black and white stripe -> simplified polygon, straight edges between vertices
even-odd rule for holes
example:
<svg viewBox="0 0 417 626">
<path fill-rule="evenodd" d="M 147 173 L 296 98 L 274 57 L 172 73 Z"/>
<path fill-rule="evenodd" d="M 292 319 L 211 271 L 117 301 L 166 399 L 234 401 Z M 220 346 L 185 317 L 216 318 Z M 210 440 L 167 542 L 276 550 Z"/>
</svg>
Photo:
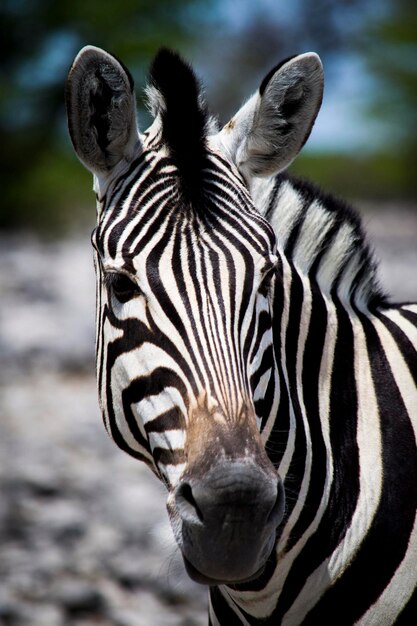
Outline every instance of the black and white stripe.
<svg viewBox="0 0 417 626">
<path fill-rule="evenodd" d="M 262 400 L 262 412 L 258 417 L 270 414 L 274 401 L 272 370 L 273 358 L 268 289 L 263 290 L 275 263 L 273 232 L 262 217 L 254 211 L 242 182 L 228 172 L 226 163 L 218 156 L 211 155 L 207 160 L 204 172 L 205 208 L 201 215 L 191 207 L 178 207 L 178 175 L 170 162 L 157 149 L 144 152 L 134 172 L 130 171 L 127 185 L 122 189 L 118 179 L 106 195 L 106 206 L 100 211 L 104 217 L 93 235 L 100 287 L 98 307 L 97 364 L 100 396 L 106 427 L 118 444 L 132 454 L 147 461 L 171 486 L 183 469 L 186 416 L 203 392 L 217 401 L 223 415 L 231 420 L 239 412 L 243 399 L 254 394 Z M 105 276 L 121 272 L 135 279 L 138 291 L 137 296 L 125 304 L 119 302 Z M 137 361 L 146 364 L 137 378 Z M 223 341 L 225 336 L 233 336 L 233 343 Z M 269 407 L 265 398 L 267 390 L 269 398 Z"/>
<path fill-rule="evenodd" d="M 208 474 L 211 469 L 258 463 L 283 481 L 286 498 L 285 514 L 279 518 L 274 546 L 256 576 L 239 577 L 250 582 L 213 585 L 210 589 L 210 624 L 293 625 L 323 624 L 381 626 L 413 624 L 417 609 L 417 304 L 395 305 L 379 290 L 376 266 L 355 213 L 349 207 L 305 183 L 280 174 L 305 143 L 321 103 L 322 73 L 319 58 L 311 53 L 288 59 L 267 75 L 260 88 L 221 132 L 214 132 L 193 73 L 178 57 L 164 50 L 153 64 L 149 96 L 156 121 L 144 135 L 137 134 L 132 81 L 115 58 L 89 46 L 78 55 L 69 77 L 67 96 L 72 141 L 80 158 L 94 174 L 98 205 L 98 224 L 93 236 L 97 277 L 97 371 L 100 402 L 106 428 L 120 448 L 148 464 L 169 488 L 168 508 L 176 538 L 187 562 L 181 536 L 203 520 L 192 497 L 181 495 L 185 513 L 178 513 L 178 485 L 192 495 L 192 471 Z"/>
<path fill-rule="evenodd" d="M 267 451 L 272 450 L 287 493 L 287 510 L 274 557 L 262 580 L 241 588 L 222 587 L 212 592 L 211 623 L 227 623 L 233 611 L 236 624 L 257 624 L 261 618 L 272 624 L 339 624 L 352 625 L 408 624 L 417 600 L 417 489 L 417 305 L 393 305 L 381 294 L 375 279 L 375 267 L 354 215 L 339 204 L 303 183 L 282 176 L 259 184 L 253 195 L 264 197 L 260 210 L 267 210 L 277 235 L 278 249 L 284 268 L 275 291 L 274 314 L 276 352 L 281 355 L 280 380 L 285 382 L 277 415 L 266 428 L 269 432 Z"/>
</svg>

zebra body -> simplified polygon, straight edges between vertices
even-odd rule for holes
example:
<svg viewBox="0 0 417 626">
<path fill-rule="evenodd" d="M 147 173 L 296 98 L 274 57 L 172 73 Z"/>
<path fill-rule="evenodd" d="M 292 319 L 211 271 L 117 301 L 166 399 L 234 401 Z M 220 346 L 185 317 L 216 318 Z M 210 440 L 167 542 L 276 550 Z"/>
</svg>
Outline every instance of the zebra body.
<svg viewBox="0 0 417 626">
<path fill-rule="evenodd" d="M 417 611 L 417 357 L 417 305 L 393 306 L 378 287 L 375 264 L 355 214 L 349 208 L 311 186 L 280 173 L 298 153 L 309 134 L 322 99 L 322 75 L 319 57 L 308 53 L 285 61 L 268 74 L 258 91 L 219 133 L 207 113 L 192 71 L 174 54 L 162 50 L 153 63 L 149 99 L 156 120 L 143 136 L 137 131 L 132 79 L 119 62 L 104 51 L 89 46 L 80 52 L 68 77 L 67 100 L 70 133 L 79 158 L 94 173 L 99 221 L 92 237 L 97 277 L 97 370 L 100 401 L 106 429 L 121 448 L 149 465 L 168 488 L 168 514 L 189 575 L 210 587 L 210 623 L 215 624 L 410 624 Z"/>
<path fill-rule="evenodd" d="M 416 447 L 417 419 L 417 304 L 390 305 L 379 292 L 372 260 L 353 213 L 308 185 L 280 176 L 258 183 L 252 194 L 261 201 L 255 205 L 268 217 L 277 236 L 277 248 L 283 264 L 283 283 L 275 294 L 282 312 L 275 345 L 283 349 L 279 379 L 286 381 L 277 416 L 265 425 L 267 449 L 277 455 L 277 465 L 288 495 L 285 523 L 278 541 L 276 557 L 263 585 L 243 591 L 223 587 L 214 593 L 224 616 L 232 607 L 243 624 L 257 623 L 249 615 L 273 624 L 355 624 L 368 625 L 413 624 L 416 613 L 417 558 L 417 470 Z M 213 616 L 213 624 L 222 623 Z"/>
</svg>

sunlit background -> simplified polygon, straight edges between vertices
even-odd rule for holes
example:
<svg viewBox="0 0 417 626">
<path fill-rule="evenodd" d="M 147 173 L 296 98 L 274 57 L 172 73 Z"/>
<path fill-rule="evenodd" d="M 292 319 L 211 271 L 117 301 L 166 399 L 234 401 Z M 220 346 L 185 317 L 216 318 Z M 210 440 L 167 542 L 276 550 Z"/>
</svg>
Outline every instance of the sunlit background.
<svg viewBox="0 0 417 626">
<path fill-rule="evenodd" d="M 87 43 L 103 47 L 122 59 L 132 69 L 140 97 L 150 60 L 161 45 L 178 49 L 193 64 L 205 85 L 210 109 L 224 122 L 256 87 L 266 72 L 281 59 L 298 52 L 314 50 L 322 56 L 326 75 L 326 88 L 323 108 L 303 156 L 295 166 L 296 170 L 351 198 L 412 199 L 416 197 L 417 118 L 417 11 L 412 0 L 259 0 L 119 0 L 115 3 L 96 0 L 4 0 L 1 4 L 1 70 L 0 121 L 2 202 L 0 224 L 2 228 L 22 227 L 49 230 L 73 225 L 80 218 L 88 201 L 89 177 L 79 169 L 70 148 L 64 122 L 63 87 L 69 65 L 80 48 Z M 143 129 L 148 118 L 139 99 L 139 113 Z"/>
<path fill-rule="evenodd" d="M 361 212 L 372 245 L 381 261 L 380 282 L 399 300 L 417 299 L 417 105 L 417 13 L 414 0 L 116 0 L 2 0 L 0 7 L 0 603 L 0 626 L 199 626 L 207 623 L 205 590 L 188 580 L 170 542 L 163 488 L 144 466 L 117 449 L 104 432 L 97 404 L 94 374 L 94 280 L 89 235 L 96 219 L 91 177 L 75 159 L 66 128 L 63 89 L 68 68 L 79 49 L 86 44 L 101 46 L 119 57 L 131 69 L 137 85 L 139 122 L 143 131 L 150 121 L 142 97 L 149 64 L 160 45 L 174 48 L 192 63 L 205 86 L 210 109 L 223 124 L 258 86 L 268 71 L 283 58 L 313 49 L 323 58 L 326 82 L 323 106 L 310 139 L 291 169 L 355 203 Z"/>
</svg>

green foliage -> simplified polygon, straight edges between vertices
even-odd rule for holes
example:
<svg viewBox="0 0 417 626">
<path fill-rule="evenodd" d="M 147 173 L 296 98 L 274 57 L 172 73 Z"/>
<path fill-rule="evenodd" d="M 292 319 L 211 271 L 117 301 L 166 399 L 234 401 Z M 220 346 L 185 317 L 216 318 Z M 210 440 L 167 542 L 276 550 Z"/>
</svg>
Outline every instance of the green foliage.
<svg viewBox="0 0 417 626">
<path fill-rule="evenodd" d="M 183 49 L 190 45 L 194 37 L 189 28 L 186 10 L 199 4 L 199 0 L 120 0 L 116 3 L 97 0 L 4 0 L 0 6 L 0 45 L 1 65 L 0 76 L 2 87 L 0 91 L 0 182 L 2 190 L 2 202 L 0 212 L 0 228 L 18 227 L 55 230 L 75 221 L 77 203 L 85 201 L 76 189 L 91 187 L 91 179 L 82 170 L 70 148 L 66 131 L 63 92 L 68 69 L 76 53 L 84 44 L 93 44 L 109 50 L 128 64 L 134 75 L 142 81 L 150 59 L 161 45 Z M 77 184 L 82 176 L 84 184 Z"/>
<path fill-rule="evenodd" d="M 27 230 L 34 230 L 45 233 L 64 233 L 73 227 L 85 223 L 93 223 L 95 198 L 92 189 L 92 177 L 80 164 L 69 151 L 62 151 L 54 150 L 40 156 L 32 163 L 32 167 L 21 172 L 21 177 L 12 184 L 8 190 L 7 202 L 0 214 L 0 227 L 4 229 L 17 228 Z"/>
<path fill-rule="evenodd" d="M 58 231 L 87 219 L 93 223 L 91 178 L 79 164 L 71 149 L 66 129 L 63 92 L 67 71 L 77 51 L 87 43 L 107 49 L 126 62 L 141 88 L 151 58 L 160 46 L 171 46 L 192 58 L 192 50 L 200 50 L 200 62 L 208 79 L 212 79 L 210 100 L 219 113 L 233 112 L 271 64 L 297 51 L 315 49 L 324 57 L 328 78 L 337 70 L 337 59 L 347 51 L 361 56 L 374 80 L 367 98 L 369 116 L 383 118 L 387 131 L 386 151 L 357 158 L 350 154 L 306 154 L 296 161 L 294 170 L 341 194 L 379 198 L 416 197 L 415 164 L 417 157 L 417 38 L 417 14 L 412 0 L 382 0 L 377 5 L 371 0 L 296 0 L 292 4 L 279 0 L 275 11 L 271 3 L 242 0 L 235 4 L 221 0 L 120 0 L 116 3 L 97 0 L 4 0 L 0 5 L 0 143 L 0 182 L 1 188 L 0 229 L 21 228 Z M 241 19 L 245 11 L 252 19 Z"/>
<path fill-rule="evenodd" d="M 355 155 L 348 153 L 317 153 L 305 152 L 295 161 L 290 170 L 293 174 L 310 179 L 327 191 L 334 193 L 351 201 L 355 201 L 359 199 L 378 200 L 414 200 L 417 195 L 417 182 L 414 171 L 409 164 L 407 156 L 395 153 L 383 153 L 359 155 Z"/>
<path fill-rule="evenodd" d="M 366 39 L 362 48 L 362 53 L 373 76 L 377 78 L 378 89 L 370 101 L 369 114 L 389 121 L 390 142 L 394 149 L 402 154 L 408 154 L 410 163 L 414 163 L 417 156 L 417 134 L 415 130 L 417 126 L 417 13 L 415 3 L 410 0 L 393 0 L 387 4 L 385 13 L 378 15 L 369 26 Z"/>
</svg>

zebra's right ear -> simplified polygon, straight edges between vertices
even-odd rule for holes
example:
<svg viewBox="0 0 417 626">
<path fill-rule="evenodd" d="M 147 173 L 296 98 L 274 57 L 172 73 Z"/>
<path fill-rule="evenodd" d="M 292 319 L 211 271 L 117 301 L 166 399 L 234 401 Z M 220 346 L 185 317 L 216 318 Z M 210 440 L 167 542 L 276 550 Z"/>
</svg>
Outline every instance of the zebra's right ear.
<svg viewBox="0 0 417 626">
<path fill-rule="evenodd" d="M 80 160 L 96 176 L 105 176 L 123 160 L 129 162 L 140 153 L 141 147 L 136 119 L 136 107 L 133 80 L 129 73 L 116 58 L 103 50 L 92 46 L 86 46 L 79 53 L 75 59 L 69 73 L 66 85 L 66 102 L 69 131 L 74 148 Z"/>
</svg>

